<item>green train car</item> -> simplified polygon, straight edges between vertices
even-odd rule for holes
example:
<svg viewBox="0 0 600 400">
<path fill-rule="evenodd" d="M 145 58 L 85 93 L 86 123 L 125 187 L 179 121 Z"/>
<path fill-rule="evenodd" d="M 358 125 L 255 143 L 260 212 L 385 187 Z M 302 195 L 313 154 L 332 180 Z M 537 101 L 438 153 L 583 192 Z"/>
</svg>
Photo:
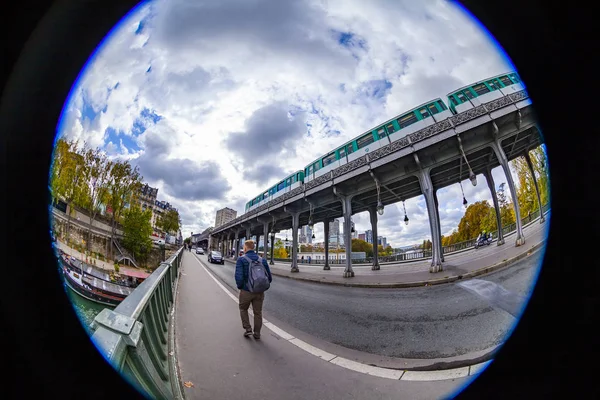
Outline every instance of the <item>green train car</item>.
<svg viewBox="0 0 600 400">
<path fill-rule="evenodd" d="M 399 115 L 371 129 L 316 159 L 300 171 L 295 172 L 278 183 L 246 203 L 245 212 L 251 211 L 257 207 L 270 201 L 285 193 L 330 171 L 399 139 L 469 109 L 524 89 L 521 79 L 516 72 L 510 72 L 482 80 L 453 91 L 447 95 L 447 104 L 440 98 L 434 99 Z M 521 101 L 526 105 L 532 102 L 528 99 Z"/>
</svg>

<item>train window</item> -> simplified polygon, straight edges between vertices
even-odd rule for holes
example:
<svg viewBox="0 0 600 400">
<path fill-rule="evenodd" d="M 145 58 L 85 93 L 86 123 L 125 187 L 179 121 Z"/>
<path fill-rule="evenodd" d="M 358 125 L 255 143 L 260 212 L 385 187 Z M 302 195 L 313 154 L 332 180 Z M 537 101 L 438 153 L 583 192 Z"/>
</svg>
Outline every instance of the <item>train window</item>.
<svg viewBox="0 0 600 400">
<path fill-rule="evenodd" d="M 351 143 L 346 146 L 347 148 L 347 153 L 348 155 L 354 152 L 354 148 L 353 143 Z"/>
<path fill-rule="evenodd" d="M 500 87 L 496 79 L 494 79 L 487 82 L 487 83 L 493 91 L 494 90 L 498 90 Z"/>
<path fill-rule="evenodd" d="M 456 99 L 454 95 L 450 96 L 449 98 L 451 102 L 454 106 L 458 105 L 458 101 Z"/>
<path fill-rule="evenodd" d="M 313 168 L 315 172 L 319 170 L 320 168 L 321 170 L 321 166 L 320 161 L 318 161 L 313 164 Z"/>
<path fill-rule="evenodd" d="M 473 99 L 475 96 L 471 90 L 470 89 L 466 89 L 465 88 L 464 93 L 468 99 Z"/>
<path fill-rule="evenodd" d="M 424 109 L 420 109 L 419 112 L 421 115 L 423 119 L 424 119 L 430 116 L 430 114 L 427 108 L 422 108 Z"/>
<path fill-rule="evenodd" d="M 283 181 L 279 183 L 277 187 L 277 191 L 278 191 L 282 190 L 285 186 L 285 181 L 284 183 Z"/>
<path fill-rule="evenodd" d="M 499 78 L 500 80 L 504 85 L 505 86 L 509 86 L 513 84 L 513 82 L 507 77 L 509 76 L 503 76 Z"/>
<path fill-rule="evenodd" d="M 439 112 L 438 108 L 437 108 L 435 103 L 433 103 L 427 106 L 430 114 L 433 115 L 437 114 Z"/>
<path fill-rule="evenodd" d="M 463 93 L 458 93 L 457 95 L 459 100 L 460 100 L 461 103 L 463 103 L 467 101 L 467 99 Z"/>
<path fill-rule="evenodd" d="M 520 82 L 520 80 L 516 74 L 510 74 L 510 78 L 511 78 L 513 82 L 518 83 Z"/>
<path fill-rule="evenodd" d="M 346 156 L 346 147 L 341 147 L 343 148 L 338 149 L 339 159 L 345 158 Z"/>
<path fill-rule="evenodd" d="M 411 113 L 400 118 L 397 121 L 401 129 L 411 125 L 416 122 L 418 121 L 418 120 L 414 112 L 411 112 Z"/>
<path fill-rule="evenodd" d="M 374 142 L 374 138 L 372 134 L 370 133 L 356 140 L 358 149 L 364 148 L 365 147 Z"/>
<path fill-rule="evenodd" d="M 481 83 L 482 84 L 475 85 L 473 86 L 473 90 L 479 95 L 481 95 L 490 92 L 490 90 L 485 84 Z"/>
<path fill-rule="evenodd" d="M 323 158 L 322 162 L 324 167 L 330 164 L 336 160 L 336 154 L 334 153 L 330 153 L 330 154 Z"/>
<path fill-rule="evenodd" d="M 269 191 L 265 191 L 263 194 L 263 198 L 265 198 L 269 196 Z"/>
<path fill-rule="evenodd" d="M 391 123 L 386 126 L 386 127 L 388 134 L 391 134 L 395 132 L 395 127 L 393 123 Z M 382 137 L 381 134 L 380 137 Z"/>
<path fill-rule="evenodd" d="M 291 182 L 292 184 L 296 182 L 296 175 L 295 175 L 291 177 Z"/>
<path fill-rule="evenodd" d="M 447 108 L 444 102 L 440 100 L 437 101 L 438 107 L 438 109 L 442 111 L 447 110 Z"/>
</svg>

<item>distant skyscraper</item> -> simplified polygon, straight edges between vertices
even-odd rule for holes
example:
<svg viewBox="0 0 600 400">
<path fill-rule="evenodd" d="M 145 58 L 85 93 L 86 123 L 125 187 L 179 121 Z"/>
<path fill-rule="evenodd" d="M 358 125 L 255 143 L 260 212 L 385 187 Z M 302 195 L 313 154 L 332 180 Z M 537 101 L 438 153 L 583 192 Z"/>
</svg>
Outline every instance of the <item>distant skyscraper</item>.
<svg viewBox="0 0 600 400">
<path fill-rule="evenodd" d="M 329 240 L 330 246 L 336 247 L 338 243 L 341 246 L 343 242 L 343 238 L 340 231 L 340 223 L 339 219 L 335 219 L 334 221 L 329 223 Z"/>
<path fill-rule="evenodd" d="M 304 244 L 312 244 L 312 238 L 313 230 L 311 230 L 307 225 L 301 227 L 299 237 L 299 243 Z"/>
<path fill-rule="evenodd" d="M 358 239 L 361 240 L 366 241 L 366 235 L 367 234 L 363 233 L 358 235 Z"/>
<path fill-rule="evenodd" d="M 221 209 L 216 212 L 215 224 L 215 228 L 220 226 L 236 218 L 237 216 L 237 211 L 234 210 L 226 207 L 226 208 Z"/>
<path fill-rule="evenodd" d="M 367 242 L 373 244 L 373 234 L 372 230 L 368 230 L 365 232 L 366 240 Z"/>
</svg>

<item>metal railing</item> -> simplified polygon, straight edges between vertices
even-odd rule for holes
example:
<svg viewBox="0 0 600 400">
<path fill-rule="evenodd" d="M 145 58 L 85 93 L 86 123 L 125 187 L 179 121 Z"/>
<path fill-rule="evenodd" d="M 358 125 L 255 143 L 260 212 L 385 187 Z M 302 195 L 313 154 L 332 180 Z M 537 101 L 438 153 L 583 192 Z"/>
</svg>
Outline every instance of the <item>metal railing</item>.
<svg viewBox="0 0 600 400">
<path fill-rule="evenodd" d="M 177 371 L 173 327 L 174 302 L 183 252 L 183 248 L 180 248 L 113 310 L 106 308 L 97 315 L 92 324 L 93 334 L 91 339 L 108 362 L 125 378 L 142 393 L 157 399 L 183 399 Z"/>
<path fill-rule="evenodd" d="M 433 252 L 429 249 L 424 250 L 420 250 L 410 253 L 404 253 L 391 256 L 378 256 L 379 263 L 408 261 L 431 258 Z M 474 247 L 476 238 L 441 247 L 444 255 L 466 250 Z M 523 226 L 527 225 L 539 218 L 539 209 L 521 219 Z M 503 237 L 516 231 L 516 222 L 502 227 Z M 298 260 L 298 264 L 306 264 L 325 265 L 325 259 L 311 259 L 310 263 L 306 260 Z M 352 259 L 352 264 L 369 264 L 373 262 L 373 257 L 368 257 L 364 259 Z M 328 264 L 332 265 L 341 264 L 345 265 L 345 259 L 330 259 Z M 291 263 L 290 258 L 274 258 L 274 261 Z M 545 216 L 550 209 L 550 203 L 542 207 Z M 497 240 L 498 235 L 498 231 L 492 231 L 492 241 Z"/>
</svg>

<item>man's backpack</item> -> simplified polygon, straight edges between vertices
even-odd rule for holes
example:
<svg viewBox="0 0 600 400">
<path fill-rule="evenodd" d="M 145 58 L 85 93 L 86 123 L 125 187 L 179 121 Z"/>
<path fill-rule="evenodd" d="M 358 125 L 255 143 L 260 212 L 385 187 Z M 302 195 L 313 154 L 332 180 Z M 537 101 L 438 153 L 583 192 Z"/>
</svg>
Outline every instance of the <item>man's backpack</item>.
<svg viewBox="0 0 600 400">
<path fill-rule="evenodd" d="M 270 285 L 268 274 L 262 262 L 262 258 L 258 256 L 258 260 L 254 261 L 247 256 L 243 256 L 249 263 L 248 276 L 247 283 L 248 291 L 254 293 L 260 293 L 265 291 L 269 289 Z"/>
</svg>

